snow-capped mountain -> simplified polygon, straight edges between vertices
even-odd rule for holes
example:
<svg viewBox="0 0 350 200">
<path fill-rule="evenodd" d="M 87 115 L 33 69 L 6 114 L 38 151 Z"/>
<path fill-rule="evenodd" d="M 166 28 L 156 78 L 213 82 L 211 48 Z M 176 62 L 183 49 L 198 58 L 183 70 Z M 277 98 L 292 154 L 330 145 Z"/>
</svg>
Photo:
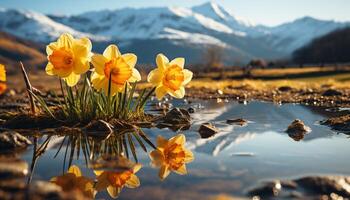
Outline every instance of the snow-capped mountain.
<svg viewBox="0 0 350 200">
<path fill-rule="evenodd" d="M 61 33 L 68 32 L 78 37 L 86 36 L 94 40 L 95 51 L 101 51 L 103 45 L 115 41 L 127 51 L 137 51 L 142 54 L 155 54 L 162 50 L 172 55 L 177 56 L 191 55 L 194 61 L 198 61 L 205 48 L 209 45 L 221 46 L 226 49 L 228 64 L 237 61 L 245 62 L 250 59 L 260 57 L 270 59 L 288 56 L 295 50 L 305 45 L 315 38 L 326 34 L 336 29 L 349 25 L 349 23 L 343 23 L 319 20 L 308 17 L 274 27 L 270 27 L 254 24 L 235 16 L 216 3 L 206 3 L 192 8 L 172 7 L 148 8 L 128 8 L 113 10 L 105 10 L 88 12 L 76 15 L 68 16 L 45 15 L 29 11 L 9 9 L 0 9 L 0 30 L 30 40 L 46 43 L 56 39 Z M 141 60 L 145 62 L 151 62 L 151 60 Z"/>
<path fill-rule="evenodd" d="M 332 20 L 326 21 L 328 20 L 320 20 L 310 17 L 303 17 L 292 22 L 283 24 L 270 29 L 269 32 L 272 36 L 270 40 L 271 44 L 280 51 L 290 53 L 299 48 L 307 44 L 312 41 L 312 39 L 325 35 L 337 29 L 346 27 L 350 25 L 350 23 L 346 23 L 336 22 Z"/>
<path fill-rule="evenodd" d="M 79 32 L 72 28 L 56 22 L 51 19 L 45 15 L 38 13 L 30 11 L 17 10 L 13 9 L 6 9 L 0 8 L 0 30 L 11 34 L 21 38 L 28 39 L 39 42 L 44 42 L 51 41 L 57 38 L 60 34 L 68 32 L 78 37 L 86 36 L 94 39 L 95 40 L 103 40 L 103 37 L 97 37 L 91 34 Z"/>
</svg>

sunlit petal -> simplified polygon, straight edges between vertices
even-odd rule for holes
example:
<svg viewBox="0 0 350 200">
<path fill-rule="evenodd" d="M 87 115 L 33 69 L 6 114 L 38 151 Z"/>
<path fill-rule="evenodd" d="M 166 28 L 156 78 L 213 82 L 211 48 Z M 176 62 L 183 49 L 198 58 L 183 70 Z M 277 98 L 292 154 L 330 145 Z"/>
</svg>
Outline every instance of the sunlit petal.
<svg viewBox="0 0 350 200">
<path fill-rule="evenodd" d="M 101 75 L 105 75 L 104 74 L 105 63 L 108 61 L 103 55 L 99 54 L 94 54 L 92 57 L 91 61 L 95 69 L 95 72 Z"/>
<path fill-rule="evenodd" d="M 156 58 L 156 62 L 157 66 L 160 70 L 164 70 L 169 62 L 169 60 L 166 56 L 162 54 L 158 54 Z"/>
<path fill-rule="evenodd" d="M 150 84 L 151 83 L 155 85 L 158 85 L 162 80 L 163 76 L 162 78 L 162 74 L 158 68 L 153 70 L 148 74 L 147 80 Z"/>
<path fill-rule="evenodd" d="M 105 50 L 103 53 L 103 56 L 107 58 L 109 60 L 114 59 L 112 58 L 117 58 L 121 56 L 121 54 L 117 46 L 115 45 L 109 45 Z"/>
<path fill-rule="evenodd" d="M 157 87 L 155 91 L 157 99 L 160 100 L 166 95 L 167 91 L 165 87 L 161 85 Z"/>
<path fill-rule="evenodd" d="M 66 33 L 64 34 L 63 34 L 59 37 L 57 41 L 58 47 L 62 48 L 60 47 L 72 48 L 74 40 L 73 36 L 71 34 L 67 33 Z"/>
<path fill-rule="evenodd" d="M 76 174 L 75 175 L 75 176 L 80 177 L 82 175 L 80 170 L 78 166 L 74 165 L 73 165 L 68 169 L 68 173 Z"/>
<path fill-rule="evenodd" d="M 186 85 L 192 80 L 193 74 L 192 72 L 186 69 L 183 70 L 184 76 L 184 80 L 182 84 L 182 85 Z"/>
<path fill-rule="evenodd" d="M 167 145 L 168 141 L 163 137 L 160 135 L 158 135 L 157 140 L 157 146 L 161 148 L 163 148 Z"/>
<path fill-rule="evenodd" d="M 170 62 L 169 65 L 171 66 L 172 65 L 176 65 L 182 68 L 184 68 L 185 60 L 184 58 L 176 58 Z"/>
<path fill-rule="evenodd" d="M 128 81 L 131 82 L 136 82 L 141 80 L 141 76 L 138 70 L 134 68 L 133 67 L 132 75 L 129 79 Z"/>
<path fill-rule="evenodd" d="M 169 168 L 166 164 L 164 167 L 163 165 L 160 169 L 159 174 L 160 179 L 163 180 L 170 174 L 170 172 Z"/>
<path fill-rule="evenodd" d="M 118 188 L 112 186 L 108 186 L 107 188 L 108 194 L 109 194 L 111 198 L 116 199 L 118 197 L 121 190 L 122 189 Z"/>
<path fill-rule="evenodd" d="M 80 75 L 74 74 L 76 73 L 72 73 L 67 77 L 63 79 L 66 81 L 67 85 L 71 87 L 76 85 L 78 82 L 80 78 Z"/>
<path fill-rule="evenodd" d="M 126 182 L 126 186 L 129 188 L 135 188 L 139 186 L 140 184 L 139 178 L 135 175 L 133 174 L 131 174 L 130 179 Z"/>
<path fill-rule="evenodd" d="M 184 150 L 185 154 L 185 157 L 184 162 L 188 163 L 189 162 L 193 161 L 194 160 L 194 156 L 192 152 L 186 149 Z"/>
<path fill-rule="evenodd" d="M 183 86 L 178 89 L 180 90 L 174 91 L 169 91 L 168 93 L 172 96 L 176 98 L 183 98 L 185 95 L 185 89 Z"/>
<path fill-rule="evenodd" d="M 131 67 L 133 68 L 136 64 L 137 60 L 137 56 L 135 54 L 127 53 L 128 54 L 123 54 L 122 57 L 127 64 Z"/>
<path fill-rule="evenodd" d="M 179 134 L 169 140 L 169 143 L 173 144 L 173 143 L 182 145 L 186 143 L 186 138 L 184 134 Z"/>
<path fill-rule="evenodd" d="M 183 175 L 187 174 L 187 170 L 185 164 L 184 164 L 176 170 L 174 171 L 178 174 Z"/>
</svg>

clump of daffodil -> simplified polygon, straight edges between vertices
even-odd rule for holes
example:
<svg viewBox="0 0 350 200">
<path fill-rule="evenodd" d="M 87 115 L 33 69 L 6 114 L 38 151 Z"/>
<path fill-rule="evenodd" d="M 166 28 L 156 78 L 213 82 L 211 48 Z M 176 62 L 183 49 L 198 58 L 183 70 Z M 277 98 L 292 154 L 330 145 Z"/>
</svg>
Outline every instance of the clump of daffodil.
<svg viewBox="0 0 350 200">
<path fill-rule="evenodd" d="M 1 64 L 0 65 L 0 94 L 4 93 L 7 88 L 7 86 L 5 82 L 6 82 L 6 73 L 5 66 Z"/>
<path fill-rule="evenodd" d="M 94 188 L 94 183 L 92 179 L 82 176 L 82 174 L 78 166 L 72 165 L 74 166 L 71 166 L 66 174 L 52 178 L 51 181 L 61 187 L 63 191 L 68 192 L 77 191 L 81 192 L 84 196 L 90 199 L 93 199 L 96 193 L 95 189 Z"/>
<path fill-rule="evenodd" d="M 51 43 L 46 47 L 46 51 L 48 56 L 48 63 L 46 69 L 47 74 L 52 75 L 56 75 L 65 80 L 68 86 L 72 86 L 76 85 L 80 78 L 80 75 L 85 73 L 89 70 L 90 66 L 89 62 L 91 57 L 91 52 L 92 44 L 88 38 L 75 39 L 72 35 L 68 33 L 61 35 L 57 41 Z"/>
<path fill-rule="evenodd" d="M 137 56 L 131 53 L 121 54 L 117 46 L 115 45 L 110 45 L 104 50 L 103 55 L 99 54 L 92 55 L 92 64 L 94 65 L 95 69 L 91 77 L 92 86 L 98 90 L 103 90 L 107 94 L 109 90 L 109 82 L 111 82 L 110 89 L 110 93 L 113 97 L 117 92 L 122 92 L 126 84 L 134 82 L 140 81 L 141 79 L 140 73 L 135 69 L 135 65 L 137 61 Z"/>
<path fill-rule="evenodd" d="M 155 92 L 156 96 L 159 100 L 163 98 L 167 93 L 176 98 L 183 98 L 185 94 L 185 90 L 184 86 L 191 81 L 193 75 L 191 71 L 184 69 L 185 59 L 183 58 L 176 58 L 169 62 L 168 58 L 162 54 L 158 54 L 156 58 L 157 68 L 149 73 L 148 78 L 148 82 L 152 83 L 153 86 L 156 87 Z"/>
<path fill-rule="evenodd" d="M 181 175 L 187 174 L 186 165 L 184 164 L 191 162 L 194 158 L 193 153 L 184 147 L 186 140 L 185 135 L 180 134 L 168 140 L 167 140 L 161 136 L 158 136 L 157 141 L 157 149 L 152 151 L 150 154 L 150 157 L 152 161 L 152 166 L 160 168 L 159 175 L 160 179 L 163 180 L 169 175 L 171 171 L 173 171 Z"/>
<path fill-rule="evenodd" d="M 94 171 L 97 176 L 97 182 L 95 187 L 97 191 L 101 191 L 107 189 L 108 194 L 113 198 L 117 198 L 119 194 L 123 188 L 125 186 L 129 188 L 135 188 L 139 186 L 140 184 L 139 178 L 134 174 L 139 171 L 141 167 L 141 164 L 135 164 L 135 165 L 132 169 L 120 172 L 112 171 Z"/>
</svg>

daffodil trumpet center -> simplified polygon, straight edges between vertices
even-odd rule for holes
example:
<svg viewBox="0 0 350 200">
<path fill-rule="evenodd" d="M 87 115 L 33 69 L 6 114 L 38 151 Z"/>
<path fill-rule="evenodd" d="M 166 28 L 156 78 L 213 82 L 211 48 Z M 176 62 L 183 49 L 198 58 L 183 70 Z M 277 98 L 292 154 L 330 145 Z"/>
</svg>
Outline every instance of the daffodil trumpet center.
<svg viewBox="0 0 350 200">
<path fill-rule="evenodd" d="M 170 167 L 171 169 L 176 170 L 180 168 L 184 163 L 185 159 L 185 153 L 183 150 L 182 146 L 178 144 L 174 144 L 169 147 L 170 148 L 165 149 L 164 153 L 164 157 L 165 161 Z"/>
<path fill-rule="evenodd" d="M 109 61 L 105 63 L 104 73 L 107 78 L 110 79 L 111 79 L 112 83 L 123 86 L 132 75 L 132 68 L 126 63 L 122 57 L 118 57 L 120 58 L 114 58 Z"/>
<path fill-rule="evenodd" d="M 172 90 L 175 91 L 179 90 L 183 83 L 185 79 L 184 72 L 183 74 L 183 70 L 180 66 L 176 65 L 171 65 L 173 66 L 170 66 L 165 70 L 162 82 L 163 82 L 163 85 Z"/>
<path fill-rule="evenodd" d="M 107 177 L 109 182 L 112 186 L 120 188 L 121 187 L 123 187 L 130 178 L 132 174 L 132 172 L 128 171 L 124 172 L 121 172 L 123 173 L 117 172 L 106 172 L 108 173 Z"/>
<path fill-rule="evenodd" d="M 59 48 L 61 49 L 54 50 L 52 54 L 49 56 L 49 60 L 56 69 L 69 69 L 73 68 L 74 62 L 74 55 L 72 51 L 64 49 L 65 48 Z"/>
</svg>

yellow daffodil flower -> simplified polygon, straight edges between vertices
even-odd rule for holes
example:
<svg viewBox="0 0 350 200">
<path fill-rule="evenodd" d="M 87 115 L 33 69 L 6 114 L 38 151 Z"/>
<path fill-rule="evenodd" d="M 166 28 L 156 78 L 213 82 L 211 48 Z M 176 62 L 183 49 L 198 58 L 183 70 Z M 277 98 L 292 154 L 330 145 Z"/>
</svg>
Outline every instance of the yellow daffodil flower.
<svg viewBox="0 0 350 200">
<path fill-rule="evenodd" d="M 135 188 L 139 186 L 140 184 L 139 178 L 134 174 L 141 169 L 141 164 L 136 164 L 131 170 L 127 170 L 122 172 L 108 171 L 95 171 L 96 176 L 97 174 L 97 179 L 96 190 L 99 191 L 103 190 L 107 188 L 107 191 L 112 198 L 117 198 L 123 187 L 125 186 L 129 188 Z"/>
<path fill-rule="evenodd" d="M 6 73 L 5 66 L 1 64 L 0 65 L 0 94 L 4 93 L 7 88 L 7 86 L 5 82 L 6 82 Z"/>
<path fill-rule="evenodd" d="M 167 57 L 162 54 L 158 54 L 156 58 L 157 68 L 151 71 L 148 76 L 147 80 L 156 88 L 155 92 L 156 96 L 159 100 L 163 98 L 167 93 L 176 98 L 183 98 L 185 94 L 185 90 L 184 86 L 190 82 L 192 78 L 193 74 L 192 72 L 184 68 L 185 58 L 176 58 L 170 62 Z"/>
<path fill-rule="evenodd" d="M 80 75 L 85 73 L 89 70 L 90 66 L 89 64 L 91 56 L 91 50 L 92 46 L 91 41 L 87 38 L 76 39 L 70 34 L 66 33 L 61 35 L 56 42 L 52 42 L 46 47 L 46 51 L 48 56 L 48 63 L 46 67 L 46 73 L 50 75 L 56 75 L 62 78 L 66 81 L 69 86 L 73 86 L 76 85 L 80 78 Z"/>
<path fill-rule="evenodd" d="M 92 86 L 96 89 L 99 90 L 103 89 L 106 94 L 108 93 L 109 78 L 111 80 L 111 95 L 115 95 L 118 91 L 119 92 L 123 91 L 125 84 L 132 82 L 140 81 L 141 79 L 140 73 L 134 68 L 137 61 L 137 55 L 129 53 L 122 55 L 116 45 L 110 45 L 104 50 L 103 55 L 99 54 L 92 55 L 92 64 L 94 65 L 95 69 L 91 77 Z"/>
<path fill-rule="evenodd" d="M 162 136 L 158 136 L 157 141 L 157 149 L 150 153 L 150 157 L 152 161 L 152 166 L 160 168 L 159 175 L 160 179 L 163 180 L 169 175 L 171 171 L 173 171 L 181 175 L 187 174 L 186 166 L 185 164 L 193 161 L 194 157 L 192 152 L 184 147 L 186 140 L 185 135 L 180 134 L 168 140 L 164 139 Z"/>
<path fill-rule="evenodd" d="M 71 166 L 66 174 L 52 178 L 51 181 L 52 182 L 56 184 L 62 188 L 62 190 L 66 192 L 77 191 L 81 192 L 84 196 L 88 198 L 93 199 L 96 193 L 94 187 L 94 181 L 86 177 L 82 176 L 80 169 L 76 166 L 74 165 L 72 166 Z"/>
</svg>

